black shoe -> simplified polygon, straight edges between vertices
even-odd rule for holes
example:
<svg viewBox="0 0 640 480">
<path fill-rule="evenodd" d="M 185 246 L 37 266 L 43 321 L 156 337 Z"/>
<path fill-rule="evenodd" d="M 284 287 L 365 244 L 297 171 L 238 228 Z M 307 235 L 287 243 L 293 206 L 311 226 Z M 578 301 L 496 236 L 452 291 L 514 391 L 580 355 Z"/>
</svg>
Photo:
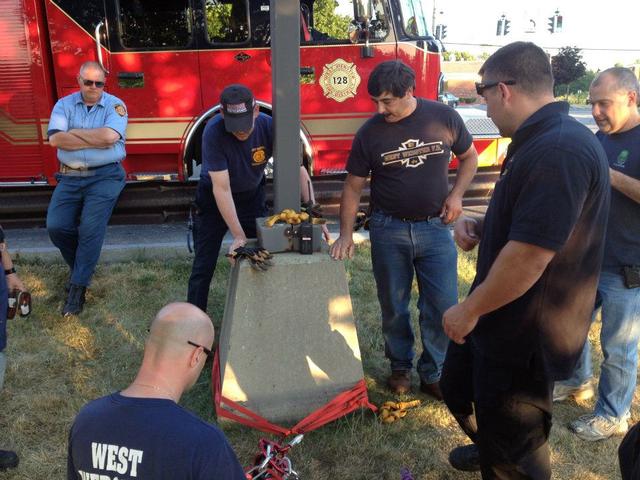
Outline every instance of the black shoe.
<svg viewBox="0 0 640 480">
<path fill-rule="evenodd" d="M 86 287 L 73 284 L 70 284 L 70 287 L 66 302 L 63 308 L 62 312 L 63 316 L 77 315 L 82 312 L 85 299 Z"/>
<path fill-rule="evenodd" d="M 15 452 L 11 451 L 0 450 L 0 472 L 8 469 L 17 467 L 19 462 L 19 458 Z"/>
<path fill-rule="evenodd" d="M 480 471 L 480 457 L 478 448 L 475 444 L 471 444 L 454 448 L 450 453 L 448 459 L 451 466 L 457 470 L 466 471 Z"/>
</svg>

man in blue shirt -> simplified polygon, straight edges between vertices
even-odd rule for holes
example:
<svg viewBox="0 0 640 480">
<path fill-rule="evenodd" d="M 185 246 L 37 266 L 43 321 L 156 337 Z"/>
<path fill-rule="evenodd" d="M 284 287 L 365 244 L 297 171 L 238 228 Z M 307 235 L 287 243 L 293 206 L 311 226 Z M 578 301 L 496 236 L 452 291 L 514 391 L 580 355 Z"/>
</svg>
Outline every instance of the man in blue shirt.
<svg viewBox="0 0 640 480">
<path fill-rule="evenodd" d="M 108 480 L 136 478 L 160 480 L 244 480 L 245 476 L 232 449 L 223 434 L 218 428 L 203 421 L 177 404 L 183 393 L 195 384 L 208 357 L 212 356 L 211 348 L 214 340 L 214 329 L 210 318 L 198 308 L 186 303 L 173 303 L 162 308 L 152 323 L 140 369 L 134 381 L 124 390 L 93 401 L 83 407 L 76 418 L 69 434 L 67 480 L 101 479 Z"/>
<path fill-rule="evenodd" d="M 228 253 L 246 244 L 247 238 L 256 236 L 255 218 L 266 216 L 265 193 L 265 168 L 272 155 L 273 137 L 272 118 L 260 111 L 252 92 L 244 85 L 234 84 L 225 88 L 220 96 L 221 113 L 208 122 L 203 133 L 202 146 L 202 168 L 196 196 L 197 213 L 194 225 L 194 240 L 195 254 L 188 289 L 188 301 L 206 312 L 209 288 L 224 235 L 229 230 L 234 237 Z M 302 201 L 315 203 L 308 173 L 301 165 L 300 171 Z M 328 231 L 324 228 L 325 240 L 329 239 Z"/>
<path fill-rule="evenodd" d="M 630 69 L 615 67 L 600 73 L 592 82 L 589 93 L 593 116 L 599 130 L 596 134 L 608 157 L 611 186 L 611 207 L 608 219 L 604 258 L 598 286 L 597 306 L 601 308 L 602 327 L 599 340 L 605 358 L 601 365 L 597 402 L 593 413 L 581 417 L 570 423 L 570 429 L 582 440 L 596 441 L 627 432 L 631 404 L 635 393 L 638 358 L 638 342 L 640 338 L 640 283 L 638 278 L 633 282 L 633 275 L 640 276 L 640 115 L 637 104 L 640 94 L 640 84 Z M 590 345 L 587 340 L 580 360 L 572 378 L 554 386 L 554 400 L 559 401 L 570 397 L 585 398 L 593 395 Z"/>
<path fill-rule="evenodd" d="M 52 196 L 47 215 L 47 227 L 51 240 L 60 251 L 70 270 L 67 298 L 62 312 L 65 316 L 79 314 L 83 309 L 86 289 L 89 284 L 99 258 L 109 218 L 125 182 L 125 172 L 120 163 L 126 156 L 124 144 L 127 121 L 127 111 L 123 101 L 103 91 L 105 83 L 105 72 L 99 63 L 86 61 L 81 67 L 77 78 L 80 90 L 59 100 L 52 111 L 48 130 L 49 144 L 57 149 L 57 157 L 60 163 L 60 170 L 55 176 L 58 183 Z"/>
</svg>

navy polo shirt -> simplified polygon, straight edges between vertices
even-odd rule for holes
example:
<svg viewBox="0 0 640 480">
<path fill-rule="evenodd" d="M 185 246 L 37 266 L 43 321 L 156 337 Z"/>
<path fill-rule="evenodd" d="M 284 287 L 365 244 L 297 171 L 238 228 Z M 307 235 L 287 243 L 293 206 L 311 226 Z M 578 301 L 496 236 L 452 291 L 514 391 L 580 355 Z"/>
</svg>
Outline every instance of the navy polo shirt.
<svg viewBox="0 0 640 480">
<path fill-rule="evenodd" d="M 247 140 L 241 141 L 225 130 L 223 117 L 218 115 L 206 124 L 202 140 L 202 156 L 201 181 L 211 184 L 209 172 L 228 170 L 229 174 L 231 190 L 234 194 L 257 189 L 264 179 L 264 171 L 268 160 L 272 155 L 273 139 L 272 118 L 261 112 L 255 120 L 254 129 Z"/>
<path fill-rule="evenodd" d="M 477 273 L 472 290 L 484 280 L 502 248 L 510 241 L 519 241 L 555 251 L 555 255 L 537 282 L 521 297 L 502 307 L 481 317 L 470 338 L 477 352 L 500 362 L 527 367 L 535 362 L 543 366 L 552 379 L 563 379 L 570 375 L 581 351 L 589 328 L 604 248 L 604 237 L 609 205 L 609 179 L 606 155 L 593 133 L 568 115 L 569 105 L 564 102 L 554 102 L 544 106 L 527 119 L 515 133 L 488 208 L 478 254 Z"/>
</svg>

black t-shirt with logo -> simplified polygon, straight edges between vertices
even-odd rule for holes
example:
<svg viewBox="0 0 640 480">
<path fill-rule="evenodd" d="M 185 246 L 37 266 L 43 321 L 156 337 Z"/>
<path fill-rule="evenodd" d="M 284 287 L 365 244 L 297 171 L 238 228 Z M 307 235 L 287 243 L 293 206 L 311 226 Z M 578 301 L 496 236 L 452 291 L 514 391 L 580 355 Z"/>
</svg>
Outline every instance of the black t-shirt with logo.
<svg viewBox="0 0 640 480">
<path fill-rule="evenodd" d="M 609 179 L 606 155 L 593 133 L 568 115 L 568 103 L 554 102 L 539 109 L 517 130 L 509 147 L 501 176 L 496 184 L 486 216 L 478 254 L 477 273 L 472 289 L 485 280 L 490 269 L 503 247 L 510 241 L 518 241 L 555 251 L 555 255 L 539 279 L 524 295 L 494 311 L 482 316 L 470 336 L 472 344 L 478 353 L 504 363 L 523 366 L 540 365 L 555 381 L 570 376 L 584 344 L 591 321 L 599 272 L 604 252 L 604 237 L 609 205 Z"/>
<path fill-rule="evenodd" d="M 417 107 L 411 115 L 395 123 L 387 123 L 382 115 L 378 114 L 369 119 L 357 132 L 347 164 L 347 171 L 354 176 L 367 177 L 371 172 L 371 199 L 374 206 L 388 214 L 399 217 L 419 217 L 439 214 L 448 192 L 448 167 L 452 153 L 461 154 L 468 150 L 472 143 L 472 138 L 459 114 L 452 108 L 440 103 L 417 98 Z"/>
<path fill-rule="evenodd" d="M 618 272 L 623 265 L 640 265 L 640 204 L 615 189 L 611 189 L 611 205 L 607 230 L 603 268 Z M 611 135 L 606 135 L 600 132 L 596 134 L 606 152 L 611 168 L 635 179 L 640 179 L 640 124 L 628 131 Z"/>
</svg>

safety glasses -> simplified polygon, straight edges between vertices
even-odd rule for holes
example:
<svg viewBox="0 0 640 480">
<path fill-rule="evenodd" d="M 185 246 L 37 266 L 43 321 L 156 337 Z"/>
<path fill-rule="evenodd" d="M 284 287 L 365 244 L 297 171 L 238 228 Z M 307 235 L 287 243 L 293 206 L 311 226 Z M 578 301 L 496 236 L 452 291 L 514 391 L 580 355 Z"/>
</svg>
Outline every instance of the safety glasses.
<svg viewBox="0 0 640 480">
<path fill-rule="evenodd" d="M 508 80 L 504 81 L 498 81 L 487 83 L 485 83 L 475 82 L 475 86 L 477 94 L 481 96 L 482 96 L 485 90 L 495 87 L 501 83 L 505 85 L 515 85 L 517 81 L 513 80 Z"/>
</svg>

